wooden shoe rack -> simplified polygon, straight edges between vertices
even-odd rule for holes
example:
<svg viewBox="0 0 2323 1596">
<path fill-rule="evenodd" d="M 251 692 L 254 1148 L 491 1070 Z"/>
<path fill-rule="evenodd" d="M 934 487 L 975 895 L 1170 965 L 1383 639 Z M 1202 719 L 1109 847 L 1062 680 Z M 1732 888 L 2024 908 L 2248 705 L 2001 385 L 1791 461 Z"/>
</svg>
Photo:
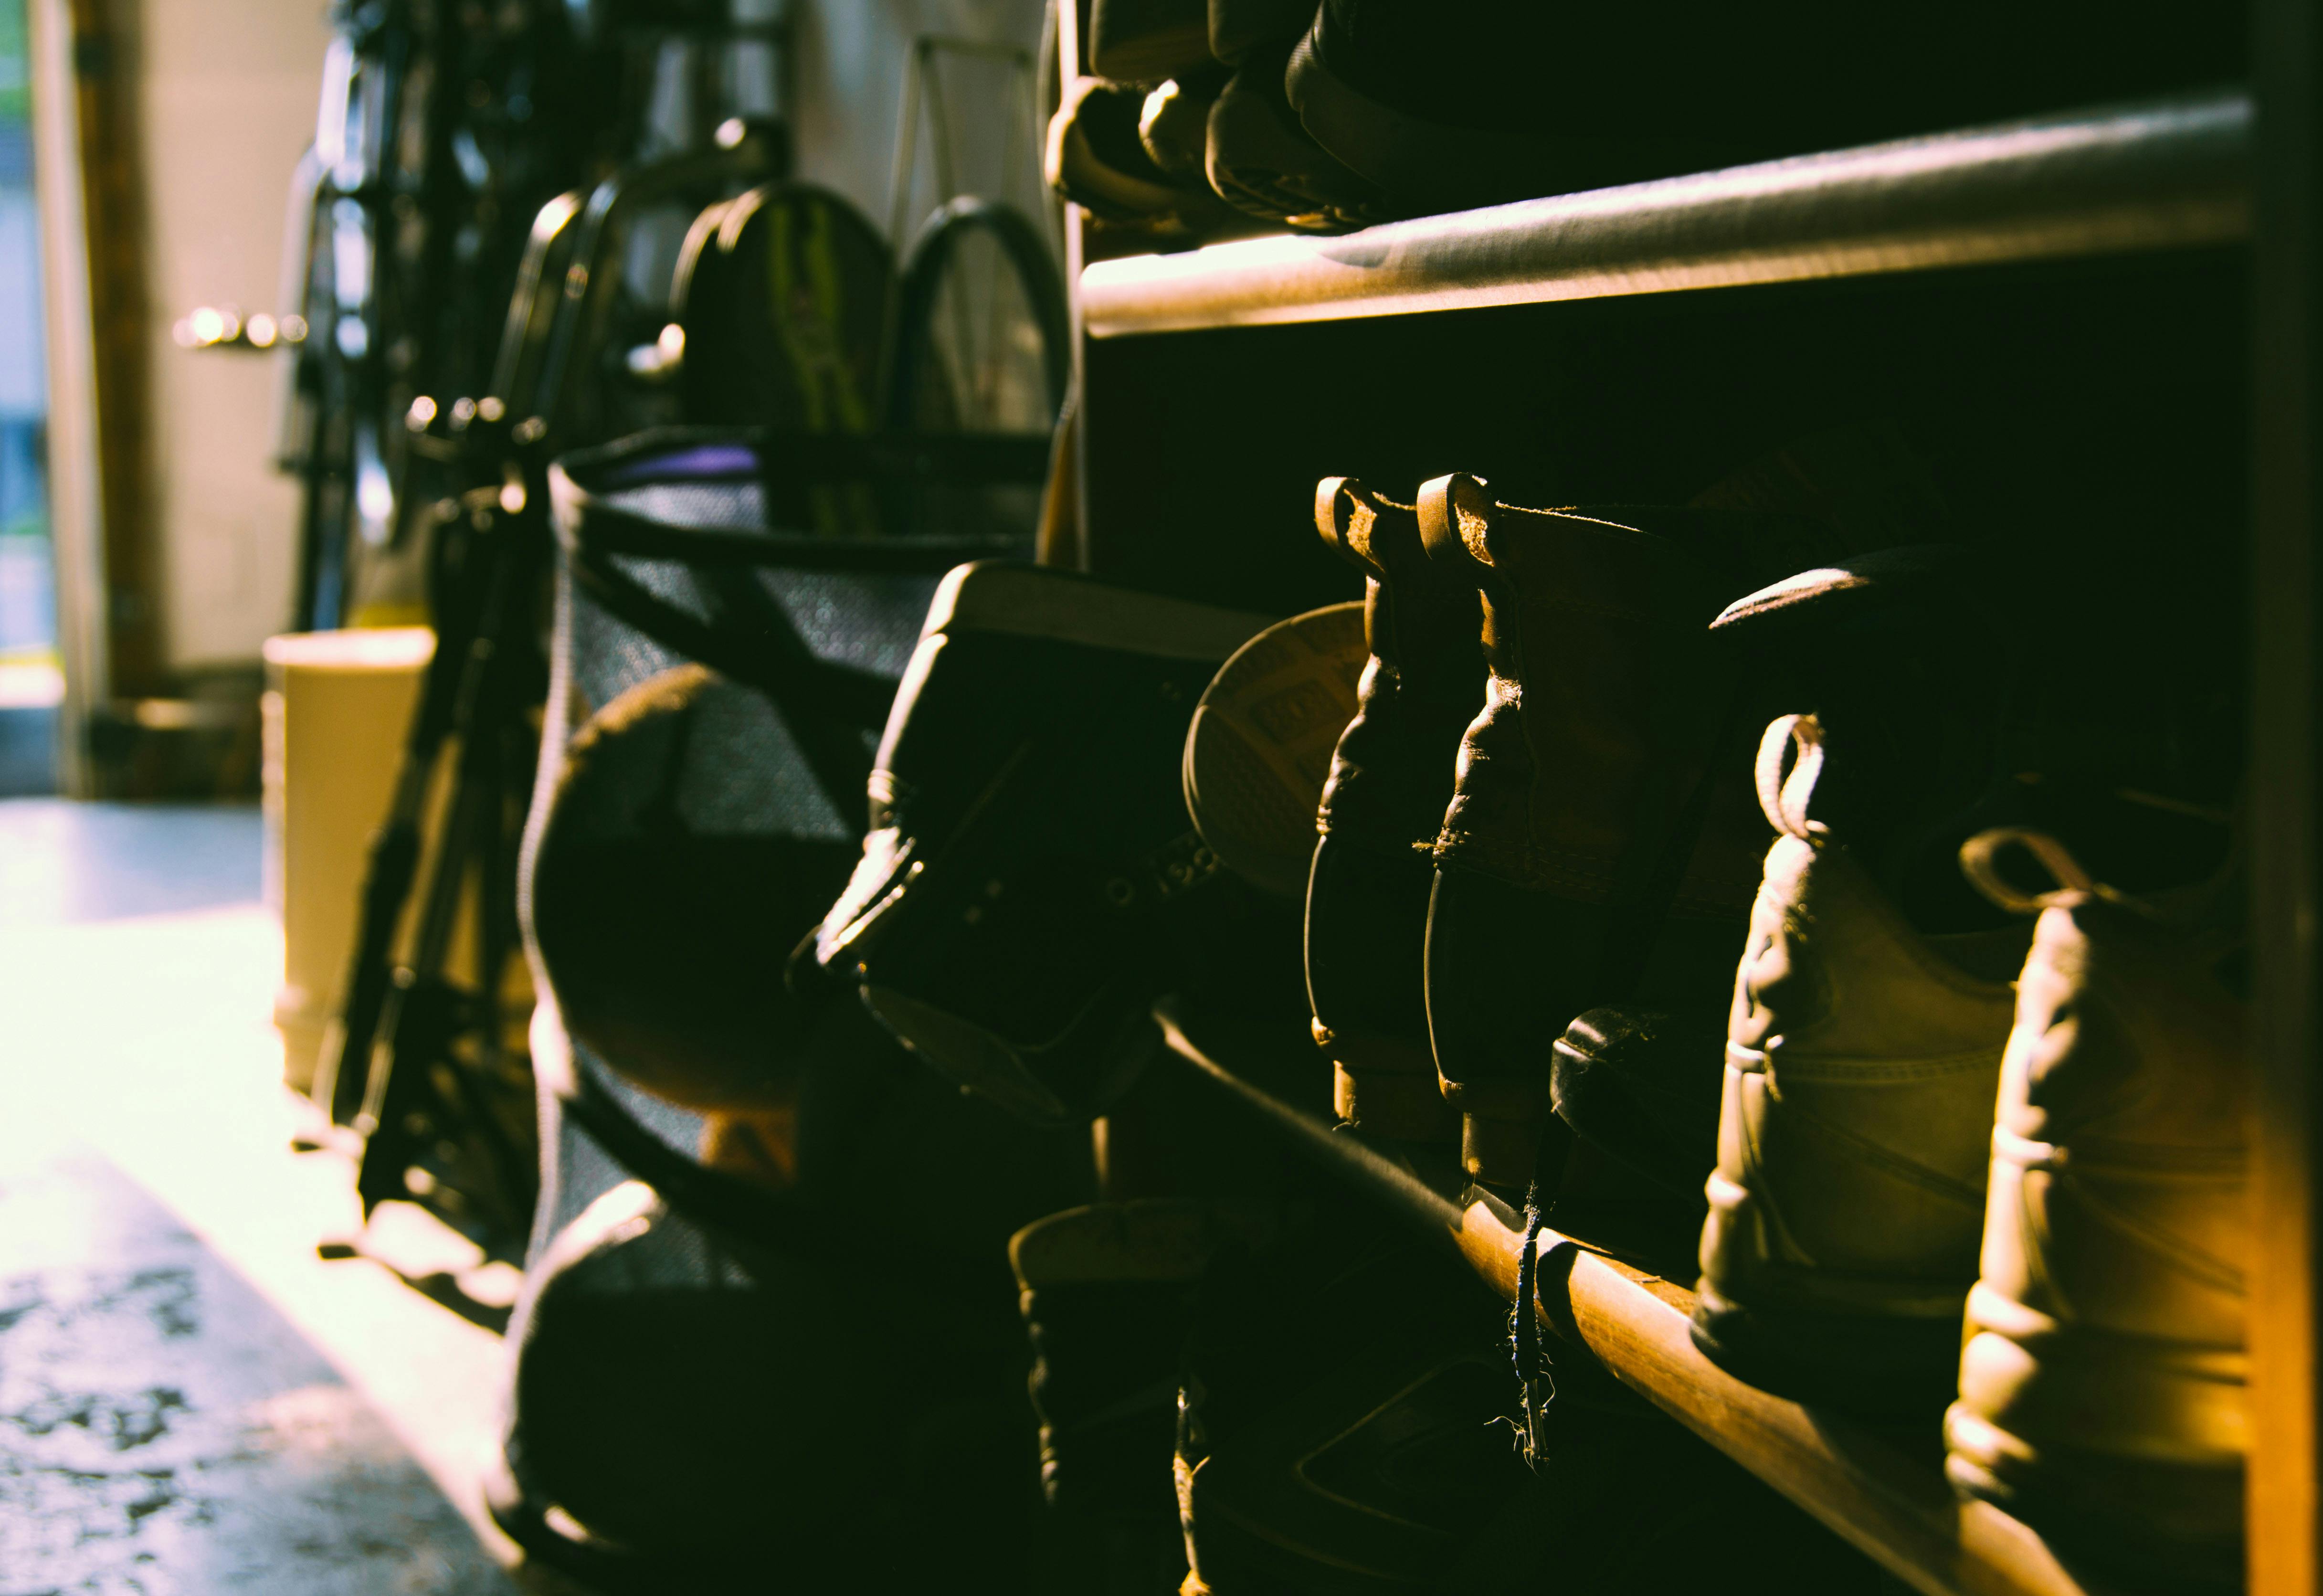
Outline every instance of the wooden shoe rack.
<svg viewBox="0 0 2323 1596">
<path fill-rule="evenodd" d="M 1354 472 L 1391 492 L 1452 469 L 1554 482 L 1558 502 L 1666 500 L 1803 424 L 1878 409 L 1947 427 L 1954 459 L 2038 431 L 2048 473 L 1960 477 L 1953 504 L 2034 522 L 2122 519 L 2117 546 L 2091 532 L 2092 556 L 2230 569 L 2254 685 L 2251 761 L 2260 1271 L 2253 1282 L 2249 1588 L 2259 1596 L 2322 1596 L 2317 1518 L 2318 1077 L 2323 1055 L 2322 573 L 2315 555 L 2323 475 L 2323 128 L 2315 108 L 2323 22 L 2300 0 L 2261 0 L 2254 86 L 1391 225 L 1338 238 L 1262 237 L 1166 254 L 1067 220 L 1078 337 L 1080 558 L 1100 574 L 1279 612 L 1356 595 L 1303 518 L 1318 477 Z M 2061 1593 L 2084 1589 L 2030 1528 L 1947 1489 L 1936 1455 L 1737 1382 L 1701 1357 L 1685 1335 L 1692 1291 L 1549 1232 L 1540 1237 L 1543 1320 L 1921 1591 Z M 1164 1012 L 1175 1055 L 1317 1159 L 1457 1247 L 1486 1280 L 1513 1298 L 1523 1223 L 1491 1195 L 1456 1189 L 1330 1125 L 1327 1067 L 1253 1058 Z M 2172 505 L 2168 530 L 2139 530 L 2136 505 Z M 1060 43 L 1069 78 L 1079 56 L 1069 8 Z"/>
</svg>

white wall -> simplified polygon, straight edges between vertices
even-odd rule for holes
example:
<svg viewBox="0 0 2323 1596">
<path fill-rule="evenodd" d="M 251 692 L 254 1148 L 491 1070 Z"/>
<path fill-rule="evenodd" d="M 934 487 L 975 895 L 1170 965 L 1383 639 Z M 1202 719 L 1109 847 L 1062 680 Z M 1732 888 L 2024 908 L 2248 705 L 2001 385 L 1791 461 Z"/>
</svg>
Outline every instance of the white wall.
<svg viewBox="0 0 2323 1596">
<path fill-rule="evenodd" d="M 140 108 L 146 160 L 152 414 L 170 662 L 179 667 L 255 660 L 261 641 L 287 624 L 295 573 L 298 492 L 271 468 L 273 370 L 271 358 L 179 350 L 170 339 L 170 324 L 197 306 L 226 302 L 274 310 L 288 180 L 312 133 L 327 31 L 324 0 L 140 0 Z M 901 87 L 913 39 L 929 33 L 1037 48 L 1042 0 L 802 0 L 796 12 L 799 175 L 837 188 L 886 228 Z M 950 65 L 965 186 L 984 192 L 995 188 L 1003 139 L 1019 137 L 1015 200 L 1038 204 L 1037 151 L 993 101 L 1001 78 L 987 67 Z M 916 188 L 930 198 L 926 160 Z M 923 213 L 917 199 L 908 212 L 914 228 Z"/>
<path fill-rule="evenodd" d="M 289 179 L 313 132 L 327 29 L 324 0 L 141 0 L 138 64 L 147 216 L 152 428 L 170 662 L 178 668 L 256 660 L 261 641 L 288 625 L 295 577 L 298 492 L 273 467 L 273 357 L 179 350 L 170 337 L 173 321 L 199 305 L 232 302 L 249 309 L 275 309 Z"/>
<path fill-rule="evenodd" d="M 923 34 L 1018 45 L 1029 54 L 1039 46 L 1043 0 L 802 0 L 795 14 L 798 175 L 847 194 L 883 231 L 888 226 L 892 168 L 903 83 L 912 41 Z M 1017 137 L 1021 169 L 1028 143 L 1013 123 L 1004 128 L 1000 118 L 1016 115 L 994 104 L 1000 76 L 989 69 L 955 60 L 945 68 L 956 90 L 952 109 L 964 157 L 963 188 L 986 194 L 995 188 L 1003 138 Z M 1001 196 L 1028 208 L 1039 202 L 1038 150 L 1031 149 L 1031 170 L 1019 171 L 1014 192 Z M 927 196 L 929 167 L 923 133 L 919 190 Z M 917 204 L 908 209 L 907 234 L 924 217 Z"/>
</svg>

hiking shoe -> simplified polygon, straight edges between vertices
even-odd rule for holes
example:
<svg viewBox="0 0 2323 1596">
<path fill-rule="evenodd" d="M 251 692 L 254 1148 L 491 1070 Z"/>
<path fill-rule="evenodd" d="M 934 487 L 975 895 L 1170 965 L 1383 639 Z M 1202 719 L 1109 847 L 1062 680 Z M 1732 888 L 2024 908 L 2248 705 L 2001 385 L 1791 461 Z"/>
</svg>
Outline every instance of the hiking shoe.
<svg viewBox="0 0 2323 1596">
<path fill-rule="evenodd" d="M 1334 1105 L 1339 1116 L 1379 1135 L 1436 1142 L 1457 1137 L 1458 1121 L 1440 1091 L 1426 1025 L 1425 941 L 1434 844 L 1452 793 L 1461 736 L 1483 703 L 1485 673 L 1478 638 L 1481 612 L 1474 583 L 1426 555 L 1415 509 L 1379 497 L 1351 478 L 1329 478 L 1317 487 L 1316 520 L 1321 537 L 1364 574 L 1364 632 L 1372 656 L 1360 679 L 1355 711 L 1339 736 L 1316 821 L 1307 894 L 1306 975 L 1316 1041 L 1334 1061 Z"/>
<path fill-rule="evenodd" d="M 1257 46 L 1248 54 L 1220 93 L 1209 114 L 1206 170 L 1211 188 L 1236 211 L 1305 232 L 1333 233 L 1347 231 L 1391 217 L 1375 185 L 1354 173 L 1315 142 L 1301 125 L 1284 91 L 1284 66 L 1290 49 L 1288 41 Z"/>
<path fill-rule="evenodd" d="M 1223 865 L 1279 897 L 1296 902 L 1305 897 L 1315 843 L 1318 811 L 1340 733 L 1356 711 L 1356 684 L 1365 659 L 1363 605 L 1348 601 L 1293 617 L 1259 633 L 1226 661 L 1197 705 L 1184 751 L 1183 783 L 1188 811 L 1198 832 Z"/>
<path fill-rule="evenodd" d="M 1834 826 L 1812 813 L 1828 761 L 1823 726 L 1812 717 L 1787 716 L 1769 725 L 1757 761 L 1759 801 L 1779 836 L 1768 855 L 1730 1011 L 1717 1169 L 1710 1178 L 1694 1340 L 1714 1362 L 1758 1384 L 1812 1399 L 1909 1409 L 1943 1390 L 1954 1353 L 1960 1306 L 1975 1276 L 1993 1097 L 2025 940 L 2021 928 L 1924 935 L 1907 920 Z M 1795 744 L 1798 765 L 1786 781 L 1782 764 Z"/>
<path fill-rule="evenodd" d="M 940 1072 L 1031 1119 L 1053 1124 L 1100 1111 L 1159 1049 L 1149 1007 L 1160 993 L 1198 981 L 1207 964 L 1262 966 L 1248 942 L 1275 934 L 1253 892 L 1228 876 L 1187 821 L 1180 769 L 1194 703 L 1226 658 L 1267 624 L 1266 618 L 1134 592 L 1059 570 L 988 563 L 959 568 L 941 586 L 880 743 L 871 783 L 872 821 L 858 865 L 806 951 L 813 966 L 853 978 L 873 1013 Z"/>
<path fill-rule="evenodd" d="M 1496 505 L 1475 478 L 1452 475 L 1422 489 L 1418 517 L 1429 553 L 1481 589 L 1489 682 L 1483 707 L 1464 735 L 1454 791 L 1437 843 L 1426 950 L 1428 1027 L 1443 1089 L 1463 1114 L 1463 1161 L 1474 1179 L 1521 1190 L 1534 1179 L 1538 1151 L 1551 1118 L 1550 1043 L 1579 1013 L 1610 1004 L 1660 1007 L 1717 986 L 1741 932 L 1763 836 L 1736 757 L 1747 681 L 1721 671 L 1705 626 L 1753 568 L 1795 569 L 1829 540 L 1825 528 L 1802 518 L 1684 508 L 1566 513 Z"/>
<path fill-rule="evenodd" d="M 2222 963 L 2242 941 L 2227 894 L 2206 903 L 2132 898 L 2090 880 L 2060 843 L 2036 832 L 1993 830 L 1961 850 L 1970 877 L 2005 907 L 2039 913 L 2002 1062 L 1979 1277 L 1968 1298 L 1958 1397 L 1946 1416 L 1947 1474 L 1961 1491 L 1999 1503 L 2070 1551 L 2128 1573 L 2240 1585 L 2244 1464 L 2251 1445 L 2246 1320 L 2254 1243 L 2247 1184 L 2252 1104 L 2243 1002 L 2222 979 Z M 2008 844 L 2027 848 L 2057 878 L 2058 889 L 2029 896 L 2001 878 L 1994 856 Z"/>
</svg>

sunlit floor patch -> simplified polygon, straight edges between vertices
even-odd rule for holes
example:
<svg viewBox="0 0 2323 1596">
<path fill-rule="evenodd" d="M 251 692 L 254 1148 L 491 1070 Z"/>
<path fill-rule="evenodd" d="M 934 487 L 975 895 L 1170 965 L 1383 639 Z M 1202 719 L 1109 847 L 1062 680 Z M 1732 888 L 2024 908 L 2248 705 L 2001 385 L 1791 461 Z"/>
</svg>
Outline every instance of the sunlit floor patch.
<svg viewBox="0 0 2323 1596">
<path fill-rule="evenodd" d="M 133 1182 L 95 1152 L 75 1149 L 30 1169 L 0 1170 L 0 1561 L 14 1589 L 196 1593 L 228 1590 L 302 1596 L 495 1592 L 509 1589 L 454 1509 L 366 1403 L 247 1283 Z"/>
<path fill-rule="evenodd" d="M 504 1594 L 519 1586 L 496 1566 L 478 1482 L 495 1448 L 502 1344 L 360 1258 L 325 1262 L 317 1243 L 354 1234 L 360 1218 L 344 1156 L 292 1153 L 291 1138 L 313 1125 L 280 1083 L 283 1055 L 268 1017 L 283 968 L 279 930 L 259 903 L 256 818 L 243 812 L 0 803 L 0 1596 L 211 1596 Z M 473 1266 L 450 1252 L 427 1268 Z"/>
</svg>

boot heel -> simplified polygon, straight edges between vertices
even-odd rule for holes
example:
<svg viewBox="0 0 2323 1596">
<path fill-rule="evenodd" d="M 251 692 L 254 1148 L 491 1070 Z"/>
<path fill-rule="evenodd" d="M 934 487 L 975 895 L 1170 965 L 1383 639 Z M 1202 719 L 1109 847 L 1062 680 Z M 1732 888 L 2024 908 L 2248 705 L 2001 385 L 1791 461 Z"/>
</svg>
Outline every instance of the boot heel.
<svg viewBox="0 0 2323 1596">
<path fill-rule="evenodd" d="M 1444 1097 L 1432 1059 L 1424 1051 L 1390 1038 L 1334 1032 L 1317 1020 L 1313 1028 L 1318 1045 L 1333 1059 L 1335 1111 L 1339 1119 L 1356 1125 L 1373 1135 L 1407 1141 L 1449 1143 L 1459 1135 L 1459 1116 Z"/>
</svg>

